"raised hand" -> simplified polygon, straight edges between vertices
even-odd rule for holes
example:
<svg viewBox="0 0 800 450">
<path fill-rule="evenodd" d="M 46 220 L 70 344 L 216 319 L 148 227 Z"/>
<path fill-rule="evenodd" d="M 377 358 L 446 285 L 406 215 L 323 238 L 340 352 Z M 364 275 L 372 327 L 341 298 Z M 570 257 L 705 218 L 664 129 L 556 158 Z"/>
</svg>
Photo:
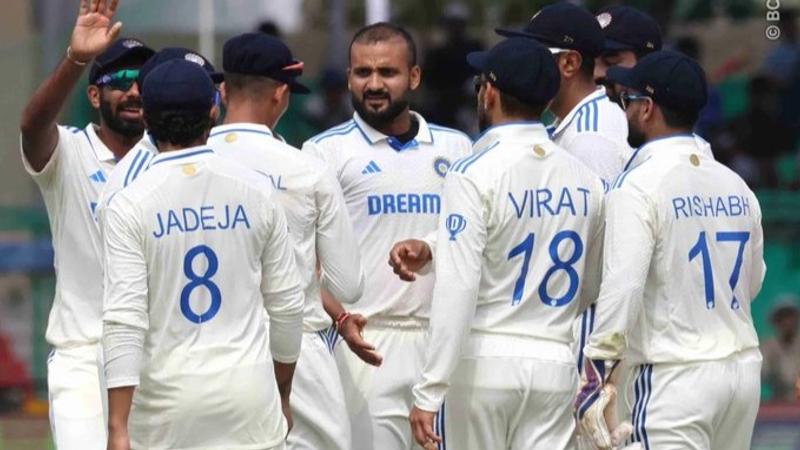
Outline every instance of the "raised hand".
<svg viewBox="0 0 800 450">
<path fill-rule="evenodd" d="M 117 8 L 118 0 L 81 0 L 77 20 L 70 41 L 70 51 L 71 57 L 80 62 L 87 62 L 106 50 L 118 36 L 122 26 L 121 22 L 112 23 L 112 20 Z"/>
<path fill-rule="evenodd" d="M 413 239 L 408 239 L 397 243 L 393 246 L 390 252 L 389 264 L 393 269 L 394 273 L 398 275 L 400 279 L 411 282 L 416 280 L 416 273 L 420 270 L 430 261 L 432 257 L 430 248 L 424 241 Z"/>
</svg>

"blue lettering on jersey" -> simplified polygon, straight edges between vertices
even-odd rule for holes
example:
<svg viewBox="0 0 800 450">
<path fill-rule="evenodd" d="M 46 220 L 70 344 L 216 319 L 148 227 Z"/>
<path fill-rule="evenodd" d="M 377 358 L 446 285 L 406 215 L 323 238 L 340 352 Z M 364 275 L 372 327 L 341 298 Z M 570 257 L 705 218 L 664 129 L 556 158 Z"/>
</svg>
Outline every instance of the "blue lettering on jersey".
<svg viewBox="0 0 800 450">
<path fill-rule="evenodd" d="M 368 215 L 395 214 L 439 214 L 441 205 L 440 197 L 438 194 L 428 193 L 419 194 L 415 193 L 400 193 L 396 194 L 371 195 L 367 196 Z"/>
<path fill-rule="evenodd" d="M 250 225 L 246 211 L 243 206 L 240 204 L 235 206 L 227 205 L 219 209 L 214 206 L 202 206 L 198 209 L 189 207 L 185 207 L 178 210 L 171 209 L 163 213 L 161 212 L 156 213 L 156 229 L 153 233 L 154 238 L 160 238 L 166 235 L 181 233 L 187 233 L 199 230 L 205 231 L 234 229 L 243 227 L 250 230 Z"/>
<path fill-rule="evenodd" d="M 515 211 L 517 218 L 522 220 L 523 216 L 530 218 L 540 218 L 545 215 L 554 216 L 565 214 L 587 217 L 588 213 L 588 205 L 590 190 L 580 187 L 573 189 L 564 187 L 554 192 L 548 188 L 528 189 L 521 194 L 508 193 L 509 199 Z"/>
<path fill-rule="evenodd" d="M 697 195 L 691 195 L 683 197 L 676 197 L 672 199 L 672 205 L 674 214 L 676 219 L 695 217 L 727 217 L 750 216 L 751 212 L 750 210 L 749 199 L 743 196 L 733 195 L 709 197 L 701 197 Z"/>
<path fill-rule="evenodd" d="M 256 171 L 259 173 L 263 175 L 269 179 L 274 189 L 279 190 L 288 190 L 283 186 L 282 181 L 282 177 L 281 175 L 275 176 L 271 174 L 266 173 L 262 171 Z"/>
</svg>

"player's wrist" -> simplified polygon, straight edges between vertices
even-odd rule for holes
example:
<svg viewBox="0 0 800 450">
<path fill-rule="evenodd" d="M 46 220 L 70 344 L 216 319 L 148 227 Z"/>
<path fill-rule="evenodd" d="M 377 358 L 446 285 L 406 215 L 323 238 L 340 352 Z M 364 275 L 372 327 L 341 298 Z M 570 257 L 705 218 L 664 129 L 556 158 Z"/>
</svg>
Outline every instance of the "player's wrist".
<svg viewBox="0 0 800 450">
<path fill-rule="evenodd" d="M 350 317 L 352 317 L 350 313 L 344 311 L 337 315 L 337 316 L 334 322 L 334 326 L 337 332 L 340 332 L 347 321 Z"/>
<path fill-rule="evenodd" d="M 80 67 L 84 67 L 88 65 L 92 58 L 82 55 L 78 54 L 73 50 L 71 45 L 69 45 L 66 50 L 66 54 L 65 56 L 68 61 L 74 65 Z"/>
</svg>

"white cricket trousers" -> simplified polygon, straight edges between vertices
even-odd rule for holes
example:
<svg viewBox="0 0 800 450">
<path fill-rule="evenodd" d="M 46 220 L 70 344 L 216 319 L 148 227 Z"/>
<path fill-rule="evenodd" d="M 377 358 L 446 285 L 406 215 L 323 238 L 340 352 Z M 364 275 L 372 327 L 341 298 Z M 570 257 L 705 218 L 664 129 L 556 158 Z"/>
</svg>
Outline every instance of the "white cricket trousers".
<svg viewBox="0 0 800 450">
<path fill-rule="evenodd" d="M 52 435 L 57 450 L 105 450 L 107 443 L 107 400 L 102 349 L 100 343 L 71 347 L 53 348 L 47 361 L 50 421 Z"/>
<path fill-rule="evenodd" d="M 443 406 L 444 423 L 437 417 L 436 430 L 444 439 L 441 450 L 570 450 L 575 448 L 573 405 L 578 379 L 571 347 L 565 343 L 545 342 L 526 338 L 472 333 L 465 348 L 464 356 L 451 377 L 451 383 Z"/>
<path fill-rule="evenodd" d="M 418 380 L 424 363 L 427 323 L 411 319 L 399 319 L 395 320 L 371 318 L 363 331 L 363 338 L 373 345 L 383 357 L 383 363 L 379 368 L 368 365 L 358 358 L 340 338 L 335 347 L 335 353 L 343 385 L 351 425 L 353 445 L 351 450 L 410 450 L 415 447 L 408 419 L 413 404 L 412 387 Z"/>
<path fill-rule="evenodd" d="M 286 446 L 288 450 L 350 450 L 352 446 L 350 423 L 347 412 L 341 380 L 333 353 L 333 346 L 337 336 L 332 328 L 327 330 L 303 333 L 302 347 L 293 378 L 290 404 L 294 425 L 288 436 Z"/>
<path fill-rule="evenodd" d="M 631 388 L 634 400 L 632 411 L 634 431 L 631 441 L 640 443 L 645 450 L 750 450 L 753 430 L 759 405 L 761 358 L 759 349 L 749 349 L 720 360 L 690 363 L 662 364 L 645 364 L 637 367 Z"/>
</svg>

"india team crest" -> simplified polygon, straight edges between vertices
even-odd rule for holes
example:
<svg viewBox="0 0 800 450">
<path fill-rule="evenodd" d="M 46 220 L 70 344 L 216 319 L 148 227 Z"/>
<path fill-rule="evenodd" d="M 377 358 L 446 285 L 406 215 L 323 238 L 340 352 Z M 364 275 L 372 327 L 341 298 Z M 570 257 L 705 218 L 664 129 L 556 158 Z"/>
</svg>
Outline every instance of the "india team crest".
<svg viewBox="0 0 800 450">
<path fill-rule="evenodd" d="M 612 17 L 610 13 L 605 12 L 598 15 L 597 19 L 600 25 L 603 29 L 607 27 L 611 23 L 612 19 Z"/>
<path fill-rule="evenodd" d="M 194 53 L 187 53 L 184 58 L 188 61 L 192 62 L 201 66 L 204 66 L 204 62 L 203 58 L 199 55 Z"/>
<path fill-rule="evenodd" d="M 443 157 L 439 157 L 434 160 L 433 167 L 435 171 L 439 176 L 444 177 L 449 169 L 451 164 L 449 160 Z"/>
</svg>

